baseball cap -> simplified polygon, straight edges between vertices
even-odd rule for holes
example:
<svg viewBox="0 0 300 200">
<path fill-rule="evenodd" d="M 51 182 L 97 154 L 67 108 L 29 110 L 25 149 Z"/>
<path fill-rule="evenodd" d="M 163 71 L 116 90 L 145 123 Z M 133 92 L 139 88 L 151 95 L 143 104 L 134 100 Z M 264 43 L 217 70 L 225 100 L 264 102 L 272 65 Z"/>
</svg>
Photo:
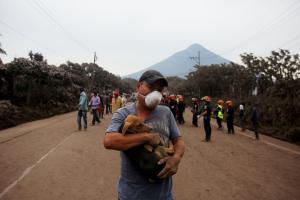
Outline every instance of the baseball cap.
<svg viewBox="0 0 300 200">
<path fill-rule="evenodd" d="M 168 83 L 165 77 L 159 72 L 155 70 L 148 70 L 144 72 L 141 76 L 139 80 L 139 82 L 145 81 L 149 84 L 151 85 L 152 84 L 156 82 L 157 81 L 161 80 L 165 87 L 166 86 L 167 88 L 168 84 Z"/>
</svg>

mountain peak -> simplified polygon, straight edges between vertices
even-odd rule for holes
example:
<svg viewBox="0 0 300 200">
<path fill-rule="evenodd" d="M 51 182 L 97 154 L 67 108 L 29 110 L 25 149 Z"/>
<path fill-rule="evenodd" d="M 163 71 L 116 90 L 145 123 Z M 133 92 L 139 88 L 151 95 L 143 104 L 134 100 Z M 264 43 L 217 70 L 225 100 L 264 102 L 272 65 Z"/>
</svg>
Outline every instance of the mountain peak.
<svg viewBox="0 0 300 200">
<path fill-rule="evenodd" d="M 203 46 L 197 43 L 195 43 L 191 45 L 186 49 L 195 48 L 205 48 Z"/>
<path fill-rule="evenodd" d="M 162 61 L 159 62 L 149 67 L 139 71 L 135 73 L 124 76 L 124 78 L 131 78 L 138 79 L 140 76 L 145 70 L 152 69 L 160 71 L 163 75 L 168 76 L 176 76 L 183 77 L 189 73 L 190 71 L 194 70 L 194 66 L 197 64 L 197 60 L 192 60 L 191 57 L 193 57 L 198 56 L 200 51 L 200 64 L 203 65 L 219 64 L 224 63 L 229 63 L 229 61 L 214 53 L 210 51 L 201 45 L 196 43 L 194 43 L 187 48 L 181 51 L 176 52 L 176 53 Z"/>
</svg>

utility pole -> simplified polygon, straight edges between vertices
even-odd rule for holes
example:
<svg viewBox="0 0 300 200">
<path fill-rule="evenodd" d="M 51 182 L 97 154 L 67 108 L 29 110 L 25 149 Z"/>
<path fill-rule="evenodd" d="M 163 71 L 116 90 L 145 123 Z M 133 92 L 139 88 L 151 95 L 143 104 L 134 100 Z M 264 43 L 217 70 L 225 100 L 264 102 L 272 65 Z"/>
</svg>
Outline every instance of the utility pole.
<svg viewBox="0 0 300 200">
<path fill-rule="evenodd" d="M 95 64 L 98 58 L 97 57 L 96 52 L 94 52 L 94 64 Z"/>
<path fill-rule="evenodd" d="M 196 60 L 197 65 L 200 66 L 201 62 L 200 55 L 200 51 L 198 51 L 198 56 L 191 56 L 190 59 L 195 61 Z"/>
<path fill-rule="evenodd" d="M 198 56 L 191 56 L 190 59 L 194 61 L 196 61 L 196 62 L 199 68 L 201 64 L 200 53 L 200 51 L 198 51 Z M 200 85 L 198 89 L 199 89 L 199 94 L 198 92 L 199 98 L 201 98 L 200 94 L 201 96 Z"/>
</svg>

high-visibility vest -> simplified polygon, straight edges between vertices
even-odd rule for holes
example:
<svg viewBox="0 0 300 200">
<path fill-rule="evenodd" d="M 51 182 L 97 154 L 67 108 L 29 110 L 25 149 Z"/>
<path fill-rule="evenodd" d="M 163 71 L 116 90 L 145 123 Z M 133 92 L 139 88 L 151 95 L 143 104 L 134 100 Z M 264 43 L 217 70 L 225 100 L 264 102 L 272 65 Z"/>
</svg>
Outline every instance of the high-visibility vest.
<svg viewBox="0 0 300 200">
<path fill-rule="evenodd" d="M 218 112 L 217 114 L 218 118 L 223 119 L 224 115 L 222 111 L 223 111 L 223 107 L 220 105 L 217 106 L 218 109 L 219 107 Z"/>
</svg>

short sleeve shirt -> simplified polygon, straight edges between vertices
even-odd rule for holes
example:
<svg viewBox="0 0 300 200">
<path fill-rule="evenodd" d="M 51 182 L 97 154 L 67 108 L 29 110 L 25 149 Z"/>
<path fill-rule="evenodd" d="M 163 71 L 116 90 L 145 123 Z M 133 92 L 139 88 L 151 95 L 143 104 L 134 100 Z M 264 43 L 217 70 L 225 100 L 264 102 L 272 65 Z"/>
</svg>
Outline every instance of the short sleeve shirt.
<svg viewBox="0 0 300 200">
<path fill-rule="evenodd" d="M 203 111 L 207 111 L 207 112 L 204 116 L 208 118 L 210 118 L 211 114 L 211 109 L 212 111 L 210 104 L 204 104 L 203 109 Z"/>
<path fill-rule="evenodd" d="M 121 172 L 119 181 L 118 186 L 118 191 L 120 200 L 173 200 L 172 191 L 172 178 L 170 177 L 166 178 L 161 181 L 153 183 L 149 183 L 148 179 L 141 175 L 133 165 L 125 153 L 121 151 L 120 153 L 121 159 Z M 168 107 L 159 105 L 150 115 L 150 116 L 143 122 L 152 127 L 153 131 L 160 134 L 166 144 L 170 140 L 180 137 L 180 133 L 173 115 Z M 125 118 L 130 114 L 137 115 L 136 104 L 134 103 L 117 110 L 113 115 L 111 123 L 107 129 L 106 134 L 113 132 L 118 132 Z"/>
</svg>

